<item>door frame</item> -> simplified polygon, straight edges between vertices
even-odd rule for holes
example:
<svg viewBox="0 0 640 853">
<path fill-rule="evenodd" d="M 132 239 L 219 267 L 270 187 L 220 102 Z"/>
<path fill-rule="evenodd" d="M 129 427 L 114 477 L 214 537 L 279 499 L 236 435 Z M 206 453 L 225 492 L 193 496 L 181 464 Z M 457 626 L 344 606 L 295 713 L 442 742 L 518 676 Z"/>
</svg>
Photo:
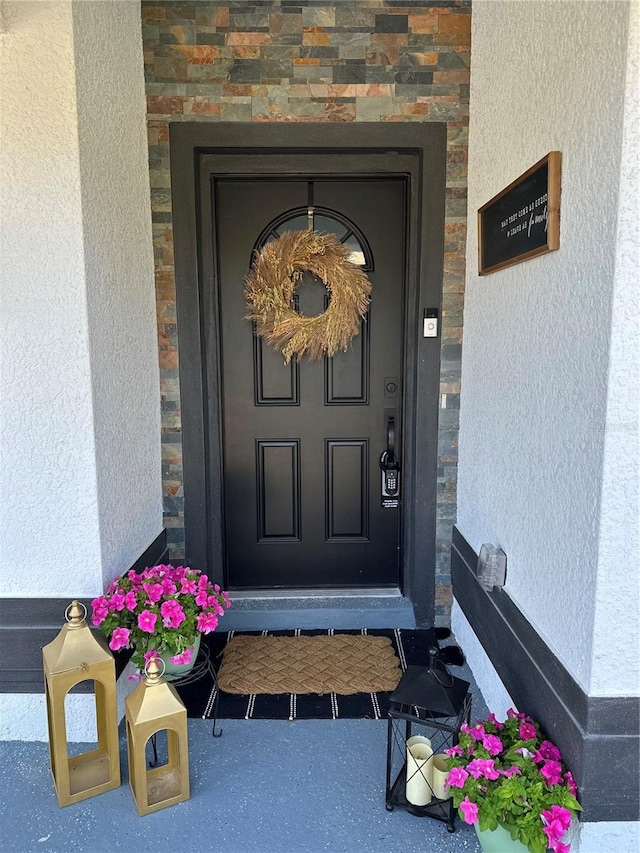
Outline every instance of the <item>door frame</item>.
<svg viewBox="0 0 640 853">
<path fill-rule="evenodd" d="M 211 199 L 200 195 L 201 170 L 222 175 L 288 174 L 308 174 L 313 155 L 321 155 L 312 170 L 338 177 L 359 174 L 408 177 L 407 201 L 403 379 L 404 398 L 403 427 L 402 541 L 401 590 L 413 603 L 417 625 L 433 624 L 435 605 L 435 556 L 440 338 L 423 338 L 422 319 L 425 308 L 437 308 L 441 317 L 443 261 L 446 152 L 446 125 L 442 123 L 385 124 L 381 123 L 346 124 L 318 123 L 267 124 L 178 122 L 169 124 L 176 297 L 179 350 L 184 492 L 185 561 L 205 570 L 214 581 L 223 584 L 224 548 L 224 523 L 222 511 L 222 470 L 217 293 L 215 264 L 204 265 L 200 256 L 201 234 L 214 225 Z M 204 362 L 207 351 L 214 357 L 209 370 Z"/>
</svg>

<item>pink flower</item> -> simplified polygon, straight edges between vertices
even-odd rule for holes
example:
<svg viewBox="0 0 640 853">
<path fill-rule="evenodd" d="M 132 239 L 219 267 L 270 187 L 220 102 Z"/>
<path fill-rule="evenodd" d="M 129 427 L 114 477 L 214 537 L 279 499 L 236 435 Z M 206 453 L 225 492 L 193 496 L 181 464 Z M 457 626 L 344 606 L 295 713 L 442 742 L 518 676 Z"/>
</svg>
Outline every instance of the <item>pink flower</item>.
<svg viewBox="0 0 640 853">
<path fill-rule="evenodd" d="M 125 606 L 125 595 L 121 592 L 115 592 L 112 596 L 109 602 L 109 606 L 110 610 L 119 612 L 123 610 Z"/>
<path fill-rule="evenodd" d="M 149 649 L 144 655 L 144 660 L 146 665 L 150 660 L 154 659 L 159 660 L 160 656 L 156 649 Z"/>
<path fill-rule="evenodd" d="M 467 734 L 471 737 L 476 741 L 481 741 L 486 734 L 483 726 L 481 723 L 477 723 L 472 729 L 465 723 L 463 723 L 460 729 L 463 732 Z"/>
<path fill-rule="evenodd" d="M 450 770 L 445 783 L 448 785 L 454 787 L 462 788 L 470 774 L 462 767 L 455 767 Z"/>
<path fill-rule="evenodd" d="M 537 738 L 537 733 L 535 727 L 531 724 L 527 722 L 522 722 L 519 728 L 519 736 L 521 740 L 529 740 Z"/>
<path fill-rule="evenodd" d="M 195 582 L 186 578 L 181 578 L 181 585 L 180 594 L 192 594 L 196 593 L 197 588 Z"/>
<path fill-rule="evenodd" d="M 132 590 L 125 595 L 125 599 L 124 603 L 126 608 L 131 612 L 133 612 L 137 605 L 137 600 L 135 592 Z"/>
<path fill-rule="evenodd" d="M 569 828 L 571 821 L 571 814 L 568 809 L 553 804 L 550 810 L 543 810 L 541 813 L 543 820 L 546 824 L 549 824 L 555 820 L 559 822 L 565 832 Z"/>
<path fill-rule="evenodd" d="M 478 808 L 477 804 L 470 802 L 468 796 L 460 803 L 459 809 L 463 812 L 464 820 L 467 824 L 474 824 L 478 822 Z"/>
<path fill-rule="evenodd" d="M 114 651 L 127 646 L 129 642 L 130 630 L 126 628 L 119 627 L 114 629 L 108 646 Z"/>
<path fill-rule="evenodd" d="M 574 779 L 570 771 L 567 771 L 564 776 L 567 786 L 569 789 L 571 794 L 575 797 L 577 796 L 577 787 Z"/>
<path fill-rule="evenodd" d="M 211 613 L 200 613 L 197 618 L 197 622 L 196 626 L 198 631 L 207 634 L 216 629 L 218 623 L 218 619 L 216 615 Z"/>
<path fill-rule="evenodd" d="M 216 593 L 220 593 L 221 589 L 219 585 L 219 584 L 215 583 L 213 588 Z"/>
<path fill-rule="evenodd" d="M 91 602 L 92 610 L 92 624 L 95 626 L 99 626 L 109 614 L 109 607 L 106 600 L 102 595 Z"/>
<path fill-rule="evenodd" d="M 528 718 L 525 714 L 520 712 L 516 712 L 513 708 L 509 708 L 507 712 L 507 716 L 510 717 L 515 718 L 522 722 L 524 721 L 531 722 L 530 718 Z"/>
<path fill-rule="evenodd" d="M 157 618 L 157 614 L 150 612 L 147 608 L 138 615 L 138 627 L 143 631 L 151 634 L 154 633 Z"/>
<path fill-rule="evenodd" d="M 164 577 L 161 584 L 164 594 L 171 595 L 175 593 L 177 589 L 176 585 L 172 579 L 168 577 Z"/>
<path fill-rule="evenodd" d="M 170 658 L 170 662 L 177 665 L 184 665 L 190 663 L 192 655 L 192 649 L 185 649 L 183 652 Z"/>
<path fill-rule="evenodd" d="M 170 600 L 163 602 L 160 608 L 161 614 L 163 618 L 163 623 L 165 627 L 177 628 L 185 621 L 186 617 L 182 607 L 176 600 L 170 598 Z"/>
<path fill-rule="evenodd" d="M 445 750 L 445 754 L 449 756 L 459 756 L 463 755 L 463 749 L 458 745 L 454 745 L 454 746 Z"/>
<path fill-rule="evenodd" d="M 503 744 L 499 737 L 489 734 L 484 737 L 482 741 L 483 747 L 493 756 L 497 755 L 504 749 Z"/>
<path fill-rule="evenodd" d="M 196 604 L 200 607 L 207 607 L 208 597 L 206 589 L 199 589 L 195 597 Z"/>
<path fill-rule="evenodd" d="M 520 769 L 514 764 L 512 767 L 505 769 L 500 770 L 499 773 L 507 778 L 509 778 L 515 775 L 520 775 L 521 773 Z"/>
<path fill-rule="evenodd" d="M 542 760 L 548 760 L 561 761 L 561 754 L 559 749 L 551 742 L 545 739 L 541 744 L 539 749 L 536 754 L 536 762 L 540 762 Z M 537 757 L 539 754 L 540 758 Z"/>
<path fill-rule="evenodd" d="M 499 730 L 503 730 L 504 728 L 504 724 L 497 719 L 494 713 L 490 713 L 488 716 L 489 721 Z"/>
<path fill-rule="evenodd" d="M 543 832 L 548 836 L 548 845 L 554 851 L 556 844 L 560 839 L 564 833 L 564 830 L 560 822 L 556 820 L 553 820 L 543 827 Z"/>
<path fill-rule="evenodd" d="M 158 583 L 143 583 L 143 587 L 148 597 L 150 603 L 157 603 L 162 596 L 164 591 L 162 585 Z"/>
<path fill-rule="evenodd" d="M 556 848 L 551 848 L 557 853 L 570 853 L 570 845 L 562 843 L 561 841 L 557 841 L 555 847 Z"/>
<path fill-rule="evenodd" d="M 544 778 L 547 785 L 551 786 L 562 782 L 562 768 L 560 763 L 555 761 L 549 760 L 540 768 L 540 773 Z"/>
<path fill-rule="evenodd" d="M 500 774 L 495 768 L 493 759 L 484 759 L 478 758 L 471 761 L 467 766 L 468 772 L 476 779 L 480 778 L 481 775 L 490 780 L 498 779 Z"/>
<path fill-rule="evenodd" d="M 209 583 L 208 579 L 206 575 L 201 575 L 198 581 L 198 588 L 201 590 L 207 590 Z"/>
<path fill-rule="evenodd" d="M 210 596 L 208 600 L 208 607 L 214 610 L 216 614 L 220 616 L 224 615 L 224 608 L 220 604 L 215 596 Z"/>
</svg>

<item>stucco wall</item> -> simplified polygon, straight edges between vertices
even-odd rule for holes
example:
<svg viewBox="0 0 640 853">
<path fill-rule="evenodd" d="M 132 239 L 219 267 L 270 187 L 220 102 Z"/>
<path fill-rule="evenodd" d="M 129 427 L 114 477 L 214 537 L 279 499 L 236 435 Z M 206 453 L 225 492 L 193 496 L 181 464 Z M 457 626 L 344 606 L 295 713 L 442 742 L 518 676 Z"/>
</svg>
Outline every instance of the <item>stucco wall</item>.
<svg viewBox="0 0 640 853">
<path fill-rule="evenodd" d="M 474 57 L 471 98 L 469 210 L 474 211 L 550 150 L 562 151 L 561 249 L 479 279 L 474 261 L 467 268 L 462 380 L 458 528 L 477 551 L 484 541 L 500 545 L 508 555 L 507 592 L 587 693 L 591 688 L 597 589 L 603 599 L 615 583 L 624 589 L 636 584 L 637 564 L 621 562 L 612 554 L 616 574 L 600 587 L 599 544 L 604 445 L 608 414 L 608 393 L 610 340 L 624 337 L 630 316 L 626 310 L 611 317 L 615 277 L 630 287 L 627 270 L 615 262 L 629 4 L 625 2 L 478 2 L 474 4 L 472 38 Z M 637 676 L 621 667 L 616 674 L 618 691 L 637 689 Z M 634 523 L 633 507 L 618 499 L 615 514 L 626 530 Z M 477 258 L 476 218 L 471 217 L 466 256 Z M 635 637 L 627 620 L 628 641 Z"/>
<path fill-rule="evenodd" d="M 128 568 L 161 532 L 160 410 L 140 15 L 139 2 L 9 2 L 4 4 L 4 31 L 0 38 L 2 62 L 0 80 L 2 214 L 0 296 L 2 502 L 0 512 L 0 595 L 7 597 L 89 597 L 102 592 L 104 583 Z M 44 695 L 8 694 L 0 696 L 1 738 L 44 738 Z M 95 736 L 91 696 L 70 696 L 67 738 L 84 741 Z"/>
<path fill-rule="evenodd" d="M 0 593 L 5 596 L 92 595 L 102 586 L 85 279 L 72 15 L 70 3 L 8 2 L 5 6 L 5 31 L 0 40 L 0 115 L 1 129 L 0 162 L 1 203 L 0 252 L 0 393 L 2 497 L 0 504 Z"/>
<path fill-rule="evenodd" d="M 640 691 L 640 635 L 640 574 L 637 569 L 640 559 L 640 437 L 638 421 L 640 413 L 640 290 L 637 285 L 640 266 L 640 98 L 640 3 L 630 3 L 630 18 L 627 64 L 616 249 L 612 307 L 612 334 L 610 351 L 599 542 L 591 687 L 591 695 L 616 695 L 629 690 Z M 618 654 L 619 649 L 636 650 L 628 654 Z"/>
<path fill-rule="evenodd" d="M 90 596 L 102 591 L 103 581 L 126 569 L 161 531 L 160 422 L 152 254 L 139 3 L 5 3 L 5 32 L 2 36 L 2 139 L 0 164 L 2 185 L 2 445 L 3 493 L 0 530 L 2 596 Z"/>
<path fill-rule="evenodd" d="M 153 248 L 151 230 L 140 7 L 139 2 L 114 2 L 74 3 L 73 13 L 85 270 L 93 400 L 94 428 L 103 578 L 109 582 L 131 564 L 162 529 L 159 377 L 153 271 Z"/>
</svg>

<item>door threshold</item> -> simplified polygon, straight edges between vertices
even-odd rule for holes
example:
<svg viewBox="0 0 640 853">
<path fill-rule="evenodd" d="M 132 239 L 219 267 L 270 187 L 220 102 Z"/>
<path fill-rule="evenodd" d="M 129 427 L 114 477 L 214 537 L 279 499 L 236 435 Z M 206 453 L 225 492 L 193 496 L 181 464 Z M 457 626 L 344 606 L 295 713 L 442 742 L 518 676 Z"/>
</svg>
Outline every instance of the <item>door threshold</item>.
<svg viewBox="0 0 640 853">
<path fill-rule="evenodd" d="M 367 588 L 314 588 L 294 589 L 290 588 L 248 589 L 229 589 L 230 597 L 235 601 L 242 599 L 286 599 L 303 598 L 307 599 L 314 598 L 383 598 L 398 599 L 403 597 L 399 587 Z"/>
</svg>

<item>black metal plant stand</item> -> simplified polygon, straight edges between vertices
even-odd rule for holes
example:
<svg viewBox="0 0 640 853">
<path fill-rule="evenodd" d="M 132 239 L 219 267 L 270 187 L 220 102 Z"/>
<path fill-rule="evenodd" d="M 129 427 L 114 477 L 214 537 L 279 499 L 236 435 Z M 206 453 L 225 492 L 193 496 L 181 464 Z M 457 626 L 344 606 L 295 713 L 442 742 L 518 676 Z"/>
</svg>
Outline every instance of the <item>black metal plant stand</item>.
<svg viewBox="0 0 640 853">
<path fill-rule="evenodd" d="M 213 683 L 213 688 L 211 693 L 212 701 L 211 711 L 212 727 L 212 735 L 215 739 L 223 734 L 221 729 L 216 732 L 219 694 L 219 689 L 216 671 L 210 656 L 209 648 L 205 644 L 201 644 L 196 662 L 190 672 L 181 677 L 173 679 L 170 683 L 175 686 L 182 686 L 197 681 L 208 674 Z M 157 736 L 153 734 L 150 739 L 154 758 L 148 762 L 150 767 L 155 767 L 158 763 Z"/>
<path fill-rule="evenodd" d="M 435 659 L 438 651 L 434 649 L 429 668 L 409 666 L 392 696 L 388 717 L 386 785 L 386 809 L 392 812 L 397 806 L 417 816 L 429 817 L 446 823 L 449 832 L 453 832 L 456 813 L 451 798 L 438 799 L 432 777 L 433 757 L 424 763 L 412 761 L 409 770 L 409 781 L 419 773 L 424 784 L 421 788 L 430 794 L 430 802 L 418 806 L 407 799 L 407 739 L 419 734 L 430 740 L 434 756 L 457 744 L 462 723 L 471 721 L 471 695 L 468 691 L 469 683 L 450 675 L 445 665 Z"/>
</svg>

